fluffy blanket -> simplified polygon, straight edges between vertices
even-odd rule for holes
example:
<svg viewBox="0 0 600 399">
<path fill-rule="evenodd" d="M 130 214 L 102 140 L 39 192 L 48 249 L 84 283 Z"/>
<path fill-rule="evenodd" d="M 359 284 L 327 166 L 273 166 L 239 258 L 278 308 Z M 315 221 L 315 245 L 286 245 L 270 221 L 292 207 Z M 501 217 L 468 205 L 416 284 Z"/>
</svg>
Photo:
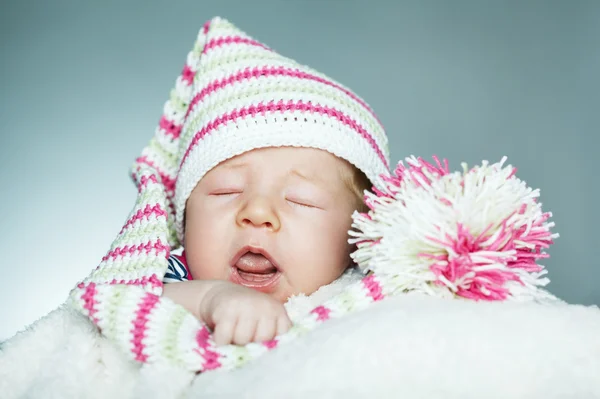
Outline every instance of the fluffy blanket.
<svg viewBox="0 0 600 399">
<path fill-rule="evenodd" d="M 234 371 L 214 371 L 198 374 L 136 363 L 123 356 L 96 328 L 87 318 L 67 307 L 59 308 L 3 344 L 0 356 L 0 390 L 2 398 L 193 398 L 305 398 L 462 398 L 600 398 L 600 310 L 594 306 L 505 302 L 479 302 L 452 300 L 414 294 L 408 294 L 386 299 L 364 311 L 327 321 L 310 333 L 272 351 Z"/>
</svg>

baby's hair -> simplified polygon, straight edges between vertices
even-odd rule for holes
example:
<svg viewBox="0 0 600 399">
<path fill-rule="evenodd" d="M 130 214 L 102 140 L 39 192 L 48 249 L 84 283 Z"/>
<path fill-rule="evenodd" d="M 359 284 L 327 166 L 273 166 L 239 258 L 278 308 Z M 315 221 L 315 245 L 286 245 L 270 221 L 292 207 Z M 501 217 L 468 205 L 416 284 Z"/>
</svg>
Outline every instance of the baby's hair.
<svg viewBox="0 0 600 399">
<path fill-rule="evenodd" d="M 364 191 L 372 189 L 372 184 L 365 174 L 359 169 L 355 167 L 352 167 L 352 172 L 350 176 L 344 174 L 343 178 L 344 182 L 349 190 L 356 196 L 357 202 L 356 210 L 360 212 L 366 213 L 369 209 L 364 201 Z"/>
</svg>

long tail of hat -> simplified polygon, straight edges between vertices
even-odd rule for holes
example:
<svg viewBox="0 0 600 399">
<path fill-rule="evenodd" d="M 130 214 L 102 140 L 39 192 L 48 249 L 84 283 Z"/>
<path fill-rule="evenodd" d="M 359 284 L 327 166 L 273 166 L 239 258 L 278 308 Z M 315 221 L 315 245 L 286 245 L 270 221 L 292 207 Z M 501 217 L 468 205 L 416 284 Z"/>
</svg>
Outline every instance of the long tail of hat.
<svg viewBox="0 0 600 399">
<path fill-rule="evenodd" d="M 178 244 L 172 225 L 174 217 L 173 196 L 178 165 L 176 158 L 181 130 L 191 98 L 191 87 L 200 57 L 206 44 L 210 24 L 226 23 L 216 17 L 205 24 L 199 33 L 193 49 L 189 52 L 182 72 L 177 79 L 152 140 L 137 159 L 132 169 L 132 176 L 138 189 L 137 201 L 126 222 L 97 268 L 70 293 L 70 301 L 74 307 L 91 319 L 103 334 L 134 359 L 143 362 L 164 362 L 183 365 L 189 369 L 200 371 L 211 367 L 211 349 L 207 343 L 208 331 L 194 316 L 172 302 L 161 297 L 163 279 L 171 249 Z"/>
</svg>

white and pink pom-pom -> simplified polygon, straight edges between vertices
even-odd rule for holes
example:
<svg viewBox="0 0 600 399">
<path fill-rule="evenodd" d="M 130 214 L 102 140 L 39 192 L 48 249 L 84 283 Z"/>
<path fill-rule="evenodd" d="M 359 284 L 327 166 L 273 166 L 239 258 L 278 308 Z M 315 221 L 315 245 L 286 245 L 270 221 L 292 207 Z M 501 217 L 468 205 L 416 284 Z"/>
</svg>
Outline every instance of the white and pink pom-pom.
<svg viewBox="0 0 600 399">
<path fill-rule="evenodd" d="M 446 159 L 443 163 L 434 157 L 435 165 L 420 158 L 406 158 L 407 166 L 400 162 L 392 176 L 382 176 L 377 189 L 366 193 L 365 200 L 370 209 L 368 213 L 355 213 L 350 243 L 357 244 L 357 249 L 351 256 L 364 272 L 373 271 L 380 279 L 384 279 L 400 292 L 418 291 L 433 295 L 456 297 L 478 300 L 537 299 L 553 298 L 543 287 L 548 284 L 544 267 L 538 264 L 538 260 L 549 256 L 544 252 L 558 236 L 550 231 L 554 224 L 548 221 L 552 213 L 544 213 L 537 201 L 539 190 L 534 190 L 517 178 L 513 167 L 504 165 L 506 158 L 495 164 L 484 163 L 469 170 L 463 163 L 463 171 L 450 173 Z"/>
</svg>

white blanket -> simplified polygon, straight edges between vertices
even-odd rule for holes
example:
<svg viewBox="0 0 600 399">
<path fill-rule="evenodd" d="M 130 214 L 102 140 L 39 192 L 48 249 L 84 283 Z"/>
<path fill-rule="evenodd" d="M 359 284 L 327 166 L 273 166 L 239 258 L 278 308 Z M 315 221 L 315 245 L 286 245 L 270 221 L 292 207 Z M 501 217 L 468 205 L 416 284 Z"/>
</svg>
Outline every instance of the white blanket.
<svg viewBox="0 0 600 399">
<path fill-rule="evenodd" d="M 58 309 L 2 345 L 0 357 L 0 397 L 5 398 L 172 398 L 178 397 L 227 398 L 445 398 L 545 398 L 600 398 L 600 312 L 599 308 L 564 304 L 540 305 L 529 303 L 478 303 L 412 295 L 404 295 L 381 302 L 364 311 L 336 320 L 331 320 L 305 337 L 284 345 L 233 372 L 218 371 L 195 375 L 178 370 L 139 365 L 128 361 L 97 333 L 87 319 L 66 308 Z"/>
</svg>

